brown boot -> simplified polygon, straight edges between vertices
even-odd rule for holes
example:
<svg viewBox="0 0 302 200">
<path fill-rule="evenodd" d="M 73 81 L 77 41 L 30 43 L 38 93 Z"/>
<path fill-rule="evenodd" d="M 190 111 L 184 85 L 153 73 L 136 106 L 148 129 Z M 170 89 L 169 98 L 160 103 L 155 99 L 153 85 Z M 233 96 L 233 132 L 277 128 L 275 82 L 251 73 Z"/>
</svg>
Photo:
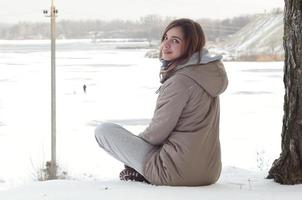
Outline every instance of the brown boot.
<svg viewBox="0 0 302 200">
<path fill-rule="evenodd" d="M 119 176 L 120 180 L 125 181 L 129 181 L 144 182 L 149 184 L 149 182 L 139 173 L 134 169 L 130 167 L 125 165 L 125 169 L 121 171 Z"/>
</svg>

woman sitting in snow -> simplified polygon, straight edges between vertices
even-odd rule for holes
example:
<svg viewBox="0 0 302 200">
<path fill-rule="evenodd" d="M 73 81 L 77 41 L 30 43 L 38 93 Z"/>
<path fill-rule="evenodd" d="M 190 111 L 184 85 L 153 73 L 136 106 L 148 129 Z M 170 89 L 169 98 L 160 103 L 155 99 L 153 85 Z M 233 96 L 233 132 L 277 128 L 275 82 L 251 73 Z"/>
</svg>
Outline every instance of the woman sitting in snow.
<svg viewBox="0 0 302 200">
<path fill-rule="evenodd" d="M 226 89 L 228 81 L 224 67 L 221 61 L 222 56 L 210 57 L 205 47 L 205 36 L 200 25 L 189 19 L 178 19 L 170 23 L 166 28 L 161 39 L 160 52 L 160 58 L 163 64 L 160 72 L 161 78 L 161 85 L 153 118 L 147 128 L 137 136 L 131 133 L 119 125 L 111 123 L 102 123 L 95 129 L 95 136 L 98 143 L 102 148 L 114 157 L 125 164 L 125 168 L 120 174 L 120 179 L 146 182 L 156 185 L 187 186 L 197 186 L 213 184 L 218 180 L 221 172 L 221 154 L 219 136 L 219 95 Z"/>
</svg>

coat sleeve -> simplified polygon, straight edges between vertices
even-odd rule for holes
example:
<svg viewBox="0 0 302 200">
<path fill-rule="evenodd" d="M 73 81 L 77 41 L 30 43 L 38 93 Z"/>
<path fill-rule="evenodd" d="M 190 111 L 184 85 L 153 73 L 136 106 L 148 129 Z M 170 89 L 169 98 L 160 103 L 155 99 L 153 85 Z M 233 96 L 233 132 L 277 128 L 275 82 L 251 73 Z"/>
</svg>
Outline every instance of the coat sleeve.
<svg viewBox="0 0 302 200">
<path fill-rule="evenodd" d="M 187 102 L 189 98 L 189 89 L 185 87 L 185 85 L 180 80 L 174 79 L 172 80 L 167 80 L 162 89 L 158 97 L 154 114 L 152 119 L 149 125 L 139 136 L 149 143 L 155 145 L 160 145 L 164 143 L 164 142 L 169 136 L 175 127 Z"/>
</svg>

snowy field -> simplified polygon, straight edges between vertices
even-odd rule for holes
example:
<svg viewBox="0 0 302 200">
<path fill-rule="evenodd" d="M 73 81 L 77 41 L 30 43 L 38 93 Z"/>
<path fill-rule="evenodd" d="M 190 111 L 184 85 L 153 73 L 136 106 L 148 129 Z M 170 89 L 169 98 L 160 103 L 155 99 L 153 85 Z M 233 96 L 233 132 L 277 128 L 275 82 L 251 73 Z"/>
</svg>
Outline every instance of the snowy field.
<svg viewBox="0 0 302 200">
<path fill-rule="evenodd" d="M 159 60 L 144 58 L 145 49 L 114 49 L 126 43 L 92 43 L 88 40 L 74 40 L 72 41 L 59 41 L 57 48 L 57 153 L 58 163 L 62 170 L 68 172 L 68 180 L 37 182 L 38 172 L 50 158 L 50 62 L 49 41 L 0 41 L 0 193 L 0 200 L 23 199 L 71 199 L 76 200 L 85 199 L 124 199 L 125 195 L 131 199 L 151 199 L 167 196 L 180 200 L 189 195 L 190 199 L 200 199 L 203 195 L 209 199 L 282 199 L 298 199 L 302 194 L 302 186 L 281 186 L 264 178 L 272 162 L 280 154 L 283 107 L 283 62 L 224 62 L 229 78 L 229 87 L 221 97 L 221 137 L 223 169 L 222 176 L 218 183 L 212 186 L 189 188 L 158 187 L 137 183 L 125 183 L 118 181 L 118 175 L 123 165 L 110 157 L 97 146 L 94 137 L 95 126 L 101 121 L 112 121 L 120 124 L 137 134 L 145 128 L 152 116 L 157 96 L 155 92 L 159 86 L 158 76 Z M 83 84 L 87 85 L 87 92 L 83 91 Z"/>
</svg>

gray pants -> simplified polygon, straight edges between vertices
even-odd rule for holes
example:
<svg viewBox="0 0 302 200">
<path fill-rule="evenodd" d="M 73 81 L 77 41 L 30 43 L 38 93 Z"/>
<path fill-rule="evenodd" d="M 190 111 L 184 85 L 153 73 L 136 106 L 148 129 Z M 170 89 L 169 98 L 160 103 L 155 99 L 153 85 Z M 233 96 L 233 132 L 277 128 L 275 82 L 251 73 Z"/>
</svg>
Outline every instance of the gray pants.
<svg viewBox="0 0 302 200">
<path fill-rule="evenodd" d="M 143 173 L 143 166 L 146 156 L 154 147 L 154 146 L 148 143 L 139 137 L 133 134 L 121 126 L 113 123 L 102 123 L 95 129 L 95 136 L 98 143 L 101 148 L 102 148 L 111 155 L 126 165 L 133 168 L 142 175 Z"/>
</svg>

